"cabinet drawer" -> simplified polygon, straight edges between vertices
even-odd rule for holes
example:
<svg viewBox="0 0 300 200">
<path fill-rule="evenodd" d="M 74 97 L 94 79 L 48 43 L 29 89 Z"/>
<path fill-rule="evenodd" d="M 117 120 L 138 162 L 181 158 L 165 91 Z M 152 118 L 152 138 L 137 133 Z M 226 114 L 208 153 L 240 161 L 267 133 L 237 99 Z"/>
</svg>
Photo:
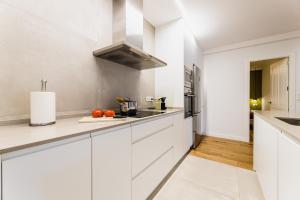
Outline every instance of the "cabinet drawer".
<svg viewBox="0 0 300 200">
<path fill-rule="evenodd" d="M 132 155 L 132 177 L 134 177 L 152 163 L 157 159 L 172 146 L 172 139 L 171 135 L 172 133 L 172 129 L 173 128 L 169 127 L 157 133 L 138 142 L 133 144 Z"/>
<path fill-rule="evenodd" d="M 166 117 L 154 120 L 140 124 L 133 125 L 132 128 L 132 142 L 134 143 L 148 136 L 160 131 L 168 128 L 172 126 L 173 124 L 173 120 L 172 116 L 167 116 L 169 117 Z"/>
<path fill-rule="evenodd" d="M 164 178 L 170 171 L 172 169 L 173 165 L 173 158 L 174 150 L 172 147 L 156 161 L 148 168 L 142 173 L 133 180 L 132 185 L 132 200 L 145 200 L 154 190 Z"/>
</svg>

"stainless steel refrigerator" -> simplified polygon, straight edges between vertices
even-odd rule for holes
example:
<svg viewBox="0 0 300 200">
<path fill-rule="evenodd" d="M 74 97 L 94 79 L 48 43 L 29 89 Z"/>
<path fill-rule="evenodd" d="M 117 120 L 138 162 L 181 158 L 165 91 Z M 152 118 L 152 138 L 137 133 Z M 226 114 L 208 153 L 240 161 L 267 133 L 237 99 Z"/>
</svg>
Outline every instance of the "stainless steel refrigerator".
<svg viewBox="0 0 300 200">
<path fill-rule="evenodd" d="M 193 82 L 192 80 L 193 86 L 193 91 L 194 95 L 192 104 L 192 108 L 193 126 L 193 148 L 195 148 L 200 144 L 201 140 L 201 83 L 201 72 L 200 68 L 195 65 L 193 65 Z"/>
</svg>

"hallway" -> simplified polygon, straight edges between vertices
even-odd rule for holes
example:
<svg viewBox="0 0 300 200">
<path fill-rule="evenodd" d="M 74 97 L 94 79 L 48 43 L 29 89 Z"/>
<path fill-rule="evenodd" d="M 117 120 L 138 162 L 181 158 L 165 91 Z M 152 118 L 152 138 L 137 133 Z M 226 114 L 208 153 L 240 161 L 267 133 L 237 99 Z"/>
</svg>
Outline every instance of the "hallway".
<svg viewBox="0 0 300 200">
<path fill-rule="evenodd" d="M 192 150 L 190 154 L 196 156 L 207 159 L 227 164 L 237 167 L 244 168 L 244 169 L 253 170 L 253 144 L 249 143 L 220 138 L 205 136 L 199 146 L 194 150 Z"/>
</svg>

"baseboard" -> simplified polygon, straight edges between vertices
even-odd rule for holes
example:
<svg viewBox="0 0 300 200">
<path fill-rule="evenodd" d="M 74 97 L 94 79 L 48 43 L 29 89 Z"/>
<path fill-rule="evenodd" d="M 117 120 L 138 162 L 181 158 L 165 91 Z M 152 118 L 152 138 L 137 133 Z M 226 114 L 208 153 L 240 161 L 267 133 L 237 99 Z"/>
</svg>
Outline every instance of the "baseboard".
<svg viewBox="0 0 300 200">
<path fill-rule="evenodd" d="M 249 142 L 249 136 L 244 137 L 242 136 L 231 135 L 222 133 L 211 132 L 207 132 L 204 134 L 203 135 L 215 137 L 227 139 L 241 141 L 245 142 Z"/>
</svg>

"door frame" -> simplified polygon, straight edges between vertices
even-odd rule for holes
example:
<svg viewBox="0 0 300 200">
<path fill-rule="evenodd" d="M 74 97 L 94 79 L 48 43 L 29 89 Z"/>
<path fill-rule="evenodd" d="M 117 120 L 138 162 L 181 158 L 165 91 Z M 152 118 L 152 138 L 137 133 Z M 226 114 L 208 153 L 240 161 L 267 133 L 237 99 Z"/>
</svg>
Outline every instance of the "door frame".
<svg viewBox="0 0 300 200">
<path fill-rule="evenodd" d="M 279 58 L 287 57 L 288 58 L 288 62 L 289 90 L 289 103 L 288 101 L 289 107 L 289 112 L 295 113 L 296 111 L 296 57 L 295 53 L 289 53 L 285 54 L 275 54 L 267 56 L 258 56 L 249 58 L 244 62 L 246 62 L 245 67 L 245 92 L 244 97 L 245 111 L 244 115 L 246 120 L 245 121 L 244 127 L 247 132 L 248 141 L 250 141 L 250 137 L 249 136 L 250 132 L 249 128 L 250 120 L 249 116 L 250 110 L 249 102 L 250 94 L 250 63 L 253 62 L 257 61 L 274 59 Z"/>
</svg>

